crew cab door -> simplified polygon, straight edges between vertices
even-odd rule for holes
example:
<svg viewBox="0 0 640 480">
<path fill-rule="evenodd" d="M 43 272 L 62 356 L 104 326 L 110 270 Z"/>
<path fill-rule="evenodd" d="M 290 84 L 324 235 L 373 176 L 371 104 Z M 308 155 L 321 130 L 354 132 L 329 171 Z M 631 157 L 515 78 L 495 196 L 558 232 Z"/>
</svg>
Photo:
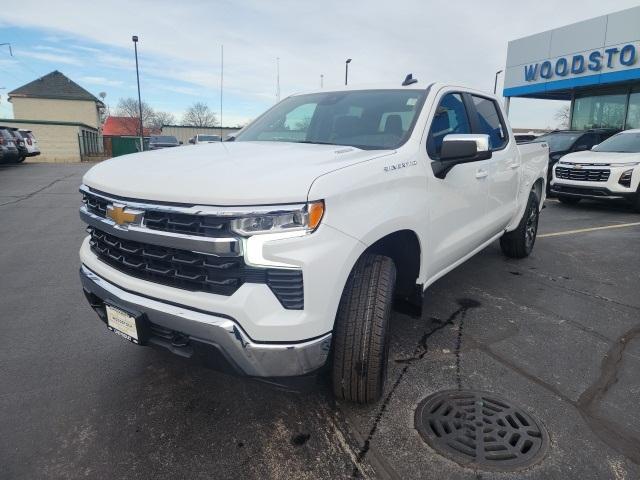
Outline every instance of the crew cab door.
<svg viewBox="0 0 640 480">
<path fill-rule="evenodd" d="M 433 277 L 470 253 L 488 239 L 486 214 L 487 208 L 489 159 L 456 165 L 442 178 L 429 175 L 427 188 L 428 228 L 427 236 L 428 240 L 427 272 L 429 277 Z M 432 172 L 433 167 L 432 162 L 440 162 L 440 155 L 444 138 L 450 134 L 468 134 L 472 133 L 469 117 L 469 108 L 468 101 L 462 93 L 448 92 L 436 100 L 436 108 L 427 127 L 428 131 L 426 144 L 428 167 L 428 174 Z"/>
<path fill-rule="evenodd" d="M 473 132 L 476 133 L 489 135 L 489 144 L 492 155 L 491 159 L 487 162 L 488 182 L 487 215 L 487 225 L 495 235 L 505 228 L 511 221 L 517 209 L 517 198 L 519 186 L 519 171 L 521 167 L 519 153 L 515 141 L 510 142 L 508 130 L 500 108 L 494 99 L 474 94 L 468 94 L 474 111 L 470 117 Z"/>
</svg>

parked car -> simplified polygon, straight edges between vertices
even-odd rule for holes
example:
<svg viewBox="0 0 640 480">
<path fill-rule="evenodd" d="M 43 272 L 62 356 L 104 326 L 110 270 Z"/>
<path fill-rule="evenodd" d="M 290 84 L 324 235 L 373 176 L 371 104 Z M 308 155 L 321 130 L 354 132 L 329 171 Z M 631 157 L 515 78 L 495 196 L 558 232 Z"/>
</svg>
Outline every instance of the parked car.
<svg viewBox="0 0 640 480">
<path fill-rule="evenodd" d="M 518 134 L 514 134 L 515 139 L 517 143 L 525 143 L 533 141 L 535 141 L 537 137 L 538 139 L 538 135 L 532 134 L 524 134 L 520 133 Z"/>
<path fill-rule="evenodd" d="M 586 131 L 578 130 L 556 130 L 540 136 L 533 141 L 538 142 L 546 142 L 549 146 L 549 162 L 547 188 L 550 186 L 553 167 L 563 156 L 569 153 L 590 150 L 593 146 L 598 144 L 620 131 L 617 129 L 591 129 Z"/>
<path fill-rule="evenodd" d="M 18 158 L 15 163 L 19 163 L 23 162 L 28 155 L 28 151 L 26 142 L 22 136 L 18 128 L 9 128 L 10 132 L 14 138 L 14 141 L 18 150 Z"/>
<path fill-rule="evenodd" d="M 0 157 L 0 161 L 3 163 L 17 163 L 19 158 L 19 152 L 15 142 L 15 139 L 11 132 L 11 127 L 6 127 L 0 126 L 0 150 L 2 154 Z"/>
<path fill-rule="evenodd" d="M 336 397 L 360 403 L 375 402 L 383 393 L 388 356 L 390 311 L 395 297 L 422 307 L 423 289 L 497 239 L 506 257 L 528 257 L 535 243 L 539 215 L 544 201 L 548 150 L 546 143 L 517 145 L 500 102 L 494 95 L 445 84 L 418 85 L 402 87 L 324 91 L 287 97 L 241 131 L 234 141 L 175 151 L 161 151 L 115 158 L 95 166 L 83 176 L 81 216 L 91 232 L 80 248 L 82 286 L 89 303 L 110 330 L 135 344 L 160 346 L 185 357 L 202 358 L 207 364 L 252 377 L 276 378 L 310 374 L 330 361 Z"/>
<path fill-rule="evenodd" d="M 587 151 L 573 153 L 565 156 L 554 167 L 551 190 L 562 203 L 575 204 L 584 198 L 608 201 L 617 200 L 627 200 L 640 214 L 640 128 L 621 132 L 611 137 Z"/>
<path fill-rule="evenodd" d="M 30 157 L 40 155 L 40 150 L 36 139 L 31 130 L 20 129 L 19 131 L 25 142 L 25 145 L 27 149 L 27 156 Z"/>
<path fill-rule="evenodd" d="M 221 141 L 221 137 L 218 135 L 202 134 L 198 134 L 188 140 L 190 144 L 210 143 L 219 142 Z"/>
<path fill-rule="evenodd" d="M 150 136 L 148 146 L 149 150 L 156 150 L 171 147 L 176 147 L 182 144 L 179 142 L 175 136 L 166 136 Z"/>
</svg>

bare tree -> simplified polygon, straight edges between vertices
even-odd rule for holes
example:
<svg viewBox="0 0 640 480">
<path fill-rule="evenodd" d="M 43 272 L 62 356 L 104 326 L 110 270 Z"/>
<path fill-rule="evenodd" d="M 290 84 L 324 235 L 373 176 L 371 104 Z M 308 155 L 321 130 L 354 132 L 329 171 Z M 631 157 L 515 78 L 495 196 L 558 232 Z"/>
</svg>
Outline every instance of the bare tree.
<svg viewBox="0 0 640 480">
<path fill-rule="evenodd" d="M 183 117 L 181 125 L 199 127 L 208 127 L 215 126 L 217 123 L 216 115 L 205 103 L 197 102 L 188 108 Z"/>
<path fill-rule="evenodd" d="M 133 98 L 121 98 L 116 109 L 116 116 L 134 118 L 139 119 L 139 108 L 138 101 Z M 144 102 L 142 102 L 142 118 L 143 126 L 146 127 L 152 126 L 152 123 L 155 113 L 151 106 Z M 136 127 L 136 131 L 130 134 L 139 134 L 137 125 Z"/>
<path fill-rule="evenodd" d="M 157 129 L 161 129 L 163 125 L 172 125 L 176 123 L 176 120 L 174 115 L 168 112 L 156 111 L 150 121 L 150 127 Z"/>
<path fill-rule="evenodd" d="M 570 105 L 566 104 L 568 105 L 563 105 L 555 114 L 553 118 L 559 122 L 558 127 L 561 128 L 569 128 L 570 112 Z"/>
</svg>

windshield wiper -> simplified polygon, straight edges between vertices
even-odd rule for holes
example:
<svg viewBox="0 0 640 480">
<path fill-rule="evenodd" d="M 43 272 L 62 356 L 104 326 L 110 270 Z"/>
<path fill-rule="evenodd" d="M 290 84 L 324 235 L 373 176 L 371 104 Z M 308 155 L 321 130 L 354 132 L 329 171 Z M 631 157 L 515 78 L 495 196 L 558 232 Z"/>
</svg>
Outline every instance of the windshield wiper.
<svg viewBox="0 0 640 480">
<path fill-rule="evenodd" d="M 343 146 L 347 146 L 345 145 L 328 142 L 314 141 L 305 140 L 301 140 L 303 141 L 295 141 L 291 143 L 295 143 L 310 144 L 328 145 Z"/>
</svg>

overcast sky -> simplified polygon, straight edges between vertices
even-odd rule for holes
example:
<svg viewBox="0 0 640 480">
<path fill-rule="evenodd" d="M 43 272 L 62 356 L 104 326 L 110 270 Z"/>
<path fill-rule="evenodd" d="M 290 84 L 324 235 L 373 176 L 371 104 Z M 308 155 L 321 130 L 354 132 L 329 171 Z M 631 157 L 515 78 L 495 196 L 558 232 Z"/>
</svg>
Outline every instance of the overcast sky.
<svg viewBox="0 0 640 480">
<path fill-rule="evenodd" d="M 223 124 L 232 125 L 252 119 L 276 101 L 276 57 L 280 58 L 281 97 L 294 92 L 320 88 L 320 74 L 324 74 L 325 87 L 344 82 L 344 59 L 352 58 L 348 83 L 399 82 L 410 72 L 422 82 L 445 81 L 492 91 L 495 71 L 504 67 L 509 40 L 637 5 L 638 0 L 544 0 L 522 2 L 515 0 L 466 0 L 430 2 L 426 0 L 380 1 L 286 1 L 127 1 L 111 0 L 98 2 L 51 0 L 36 1 L 22 0 L 16 5 L 0 10 L 0 42 L 12 43 L 14 58 L 5 47 L 0 47 L 0 93 L 0 118 L 11 117 L 11 107 L 6 101 L 6 92 L 54 70 L 58 69 L 93 93 L 107 92 L 106 101 L 113 109 L 121 97 L 136 96 L 134 63 L 131 35 L 138 34 L 142 98 L 157 109 L 174 113 L 179 121 L 185 108 L 196 101 L 204 101 L 219 113 L 220 47 L 224 43 L 224 95 Z M 517 127 L 543 127 L 556 125 L 553 115 L 562 103 L 539 100 L 515 100 L 512 104 L 512 124 Z"/>
</svg>

